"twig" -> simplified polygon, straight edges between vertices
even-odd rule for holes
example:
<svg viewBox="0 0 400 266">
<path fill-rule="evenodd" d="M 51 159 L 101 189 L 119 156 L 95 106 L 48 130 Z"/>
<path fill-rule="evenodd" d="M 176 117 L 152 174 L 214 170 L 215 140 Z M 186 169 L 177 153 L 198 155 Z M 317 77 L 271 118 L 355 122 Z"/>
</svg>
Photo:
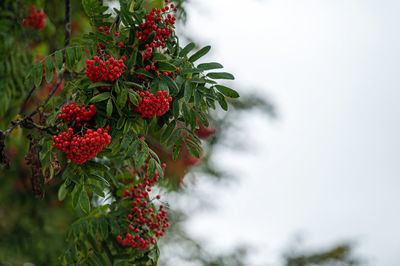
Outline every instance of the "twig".
<svg viewBox="0 0 400 266">
<path fill-rule="evenodd" d="M 21 105 L 19 113 L 22 114 L 28 102 L 28 101 L 36 87 L 34 84 L 26 96 L 22 105 Z"/>
<path fill-rule="evenodd" d="M 47 103 L 53 95 L 60 85 L 61 83 L 63 71 L 61 71 L 58 77 L 57 83 L 56 84 L 53 88 L 52 90 L 43 102 L 33 111 L 27 116 L 22 119 L 15 121 L 12 122 L 12 126 L 2 133 L 6 136 L 11 133 L 13 129 L 14 129 L 20 125 L 27 124 L 27 125 L 31 125 L 33 124 L 29 122 L 33 116 L 39 112 L 41 108 L 43 108 Z"/>
<path fill-rule="evenodd" d="M 115 18 L 110 27 L 110 32 L 111 32 L 116 24 L 119 23 L 119 13 Z M 118 30 L 118 25 L 117 27 L 117 32 Z"/>
</svg>

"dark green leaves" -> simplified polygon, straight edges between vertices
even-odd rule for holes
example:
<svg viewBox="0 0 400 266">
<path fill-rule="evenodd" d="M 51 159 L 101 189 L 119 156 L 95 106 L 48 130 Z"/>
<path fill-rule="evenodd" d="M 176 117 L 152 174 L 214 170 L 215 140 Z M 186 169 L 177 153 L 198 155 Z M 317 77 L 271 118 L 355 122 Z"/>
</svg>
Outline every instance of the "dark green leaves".
<svg viewBox="0 0 400 266">
<path fill-rule="evenodd" d="M 96 102 L 100 102 L 105 100 L 111 97 L 109 96 L 111 95 L 110 92 L 105 92 L 100 94 L 99 94 L 93 97 L 93 98 L 89 101 L 93 103 Z"/>
<path fill-rule="evenodd" d="M 64 182 L 60 187 L 58 191 L 58 198 L 60 201 L 64 200 L 67 194 L 66 186 Z"/>
<path fill-rule="evenodd" d="M 159 62 L 158 64 L 158 68 L 160 71 L 164 71 L 171 72 L 176 71 L 176 66 L 173 65 L 169 63 L 165 62 Z"/>
<path fill-rule="evenodd" d="M 186 82 L 185 85 L 184 92 L 184 96 L 185 102 L 189 102 L 190 99 L 193 94 L 193 86 L 188 82 Z"/>
<path fill-rule="evenodd" d="M 167 60 L 167 56 L 163 54 L 159 53 L 153 53 L 153 55 L 152 60 L 155 61 L 165 61 Z"/>
<path fill-rule="evenodd" d="M 225 86 L 219 85 L 215 85 L 216 89 L 226 96 L 232 98 L 238 98 L 239 96 L 239 94 L 234 90 Z"/>
<path fill-rule="evenodd" d="M 185 144 L 190 154 L 197 158 L 200 158 L 200 155 L 198 149 L 192 144 L 188 142 L 185 143 L 187 144 Z"/>
<path fill-rule="evenodd" d="M 87 194 L 85 189 L 82 189 L 79 199 L 79 204 L 82 210 L 87 214 L 90 212 L 90 203 L 89 198 Z"/>
<path fill-rule="evenodd" d="M 92 84 L 88 86 L 88 90 L 89 89 L 97 87 L 106 86 L 111 86 L 111 84 L 104 82 L 98 82 L 96 83 L 92 83 Z"/>
<path fill-rule="evenodd" d="M 72 69 L 75 62 L 75 53 L 73 48 L 69 47 L 67 47 L 66 50 L 66 59 L 67 67 L 70 69 Z"/>
<path fill-rule="evenodd" d="M 178 139 L 175 144 L 173 149 L 172 158 L 174 160 L 176 160 L 177 159 L 181 148 L 183 143 L 183 140 L 182 139 Z"/>
<path fill-rule="evenodd" d="M 167 147 L 169 147 L 179 139 L 182 133 L 182 128 L 177 128 L 173 133 L 169 139 L 168 139 L 167 143 Z"/>
<path fill-rule="evenodd" d="M 194 43 L 190 43 L 184 47 L 181 51 L 179 55 L 181 56 L 179 57 L 185 57 L 195 46 L 195 44 Z"/>
<path fill-rule="evenodd" d="M 171 79 L 171 77 L 163 75 L 160 75 L 161 80 L 166 81 L 170 90 L 174 93 L 178 93 L 179 92 L 179 88 L 174 80 Z"/>
<path fill-rule="evenodd" d="M 35 64 L 33 70 L 33 75 L 34 83 L 36 87 L 39 87 L 42 81 L 43 67 L 42 63 L 40 62 L 39 62 Z"/>
<path fill-rule="evenodd" d="M 142 4 L 143 0 L 138 0 L 135 2 L 134 9 L 135 10 L 139 10 Z"/>
<path fill-rule="evenodd" d="M 211 46 L 206 46 L 204 47 L 191 56 L 189 59 L 190 62 L 194 62 L 203 56 L 208 53 L 211 48 Z"/>
<path fill-rule="evenodd" d="M 135 159 L 135 165 L 136 169 L 140 169 L 140 168 L 144 163 L 148 157 L 148 151 L 141 151 L 137 156 Z"/>
<path fill-rule="evenodd" d="M 63 63 L 63 55 L 61 51 L 56 51 L 54 55 L 55 59 L 55 66 L 58 72 L 59 71 L 60 71 L 62 67 Z"/>
<path fill-rule="evenodd" d="M 210 78 L 215 79 L 223 79 L 234 80 L 234 76 L 231 74 L 226 72 L 222 72 L 216 73 L 218 72 L 211 72 L 213 73 L 209 73 L 206 75 Z"/>
<path fill-rule="evenodd" d="M 176 124 L 176 121 L 174 120 L 169 124 L 168 125 L 161 137 L 160 141 L 162 142 L 160 143 L 163 143 L 170 137 L 172 133 L 175 128 Z"/>
<path fill-rule="evenodd" d="M 86 14 L 90 17 L 94 15 L 96 10 L 97 4 L 98 6 L 98 1 L 96 0 L 82 0 L 82 5 Z"/>
<path fill-rule="evenodd" d="M 45 78 L 47 83 L 50 83 L 53 77 L 53 71 L 54 67 L 53 62 L 53 57 L 51 56 L 46 56 L 45 61 Z"/>
<path fill-rule="evenodd" d="M 111 98 L 110 98 L 107 103 L 106 111 L 107 117 L 111 117 L 113 110 L 113 104 Z"/>
<path fill-rule="evenodd" d="M 199 69 L 204 71 L 214 69 L 219 69 L 224 67 L 220 64 L 215 62 L 210 62 L 212 63 L 206 63 L 200 64 L 196 67 Z"/>
<path fill-rule="evenodd" d="M 137 106 L 138 106 L 139 102 L 138 101 L 139 95 L 135 92 L 134 91 L 129 89 L 128 92 L 129 98 L 134 105 Z"/>
</svg>

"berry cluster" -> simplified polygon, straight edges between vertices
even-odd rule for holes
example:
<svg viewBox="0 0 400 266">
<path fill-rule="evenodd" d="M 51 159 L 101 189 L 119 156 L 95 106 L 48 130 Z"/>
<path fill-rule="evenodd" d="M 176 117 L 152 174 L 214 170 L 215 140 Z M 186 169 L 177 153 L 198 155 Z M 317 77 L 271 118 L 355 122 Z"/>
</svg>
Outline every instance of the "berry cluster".
<svg viewBox="0 0 400 266">
<path fill-rule="evenodd" d="M 157 170 L 153 178 L 149 179 L 147 173 L 143 184 L 136 184 L 130 191 L 126 189 L 122 196 L 133 200 L 131 212 L 127 217 L 130 223 L 124 240 L 119 234 L 117 237 L 118 242 L 125 246 L 129 246 L 136 247 L 143 250 L 148 248 L 151 244 L 155 245 L 155 239 L 164 235 L 165 229 L 169 227 L 168 218 L 166 218 L 167 210 L 164 209 L 164 205 L 161 204 L 158 209 L 153 209 L 154 205 L 152 204 L 148 193 L 152 191 L 151 186 L 158 182 L 159 174 Z M 161 195 L 157 195 L 155 199 L 159 200 Z M 163 164 L 161 169 L 165 170 L 165 164 Z M 149 231 L 151 231 L 154 236 L 150 236 Z"/>
<path fill-rule="evenodd" d="M 69 105 L 65 105 L 62 109 L 62 113 L 58 116 L 59 118 L 64 120 L 65 121 L 76 121 L 76 125 L 79 126 L 87 124 L 87 123 L 96 113 L 96 109 L 94 105 L 90 105 L 90 107 L 81 105 L 77 106 L 79 105 L 76 103 L 72 103 Z"/>
<path fill-rule="evenodd" d="M 120 77 L 125 66 L 124 62 L 126 58 L 124 55 L 121 59 L 117 60 L 112 57 L 108 55 L 108 59 L 104 62 L 96 55 L 93 60 L 86 59 L 86 74 L 89 79 L 94 83 L 102 81 L 108 81 L 113 82 L 119 77 Z"/>
<path fill-rule="evenodd" d="M 166 38 L 170 37 L 174 30 L 168 26 L 175 24 L 176 18 L 170 14 L 166 14 L 171 10 L 177 11 L 173 3 L 169 6 L 165 6 L 164 8 L 160 9 L 153 8 L 151 13 L 147 14 L 145 23 L 141 23 L 140 26 L 143 30 L 136 34 L 136 39 L 138 37 L 139 43 L 143 43 L 154 31 L 155 35 L 155 39 L 150 43 L 150 47 L 147 47 L 147 51 L 145 53 L 144 57 L 146 57 L 146 53 L 151 52 L 151 48 L 158 47 L 164 47 Z"/>
<path fill-rule="evenodd" d="M 111 137 L 108 133 L 109 127 L 106 127 L 106 129 L 100 128 L 94 131 L 88 128 L 86 132 L 83 136 L 79 135 L 74 135 L 74 132 L 72 128 L 68 128 L 68 131 L 63 133 L 59 135 L 54 135 L 53 138 L 54 141 L 53 146 L 67 154 L 67 158 L 70 159 L 77 164 L 81 164 L 90 159 L 95 157 L 101 151 L 103 147 L 110 143 Z"/>
<path fill-rule="evenodd" d="M 45 23 L 46 14 L 39 8 L 38 10 L 36 7 L 37 6 L 33 6 L 28 9 L 29 15 L 30 16 L 26 19 L 24 19 L 22 23 L 24 27 L 31 27 L 39 31 L 44 28 L 46 24 Z"/>
<path fill-rule="evenodd" d="M 164 97 L 169 93 L 165 90 L 163 91 L 158 91 L 157 93 L 157 97 L 147 91 L 144 92 L 136 91 L 141 97 L 143 99 L 139 101 L 139 105 L 137 106 L 132 107 L 132 110 L 141 113 L 141 117 L 150 118 L 154 117 L 155 116 L 160 116 L 162 115 L 169 110 L 169 102 L 172 101 L 172 97 Z"/>
</svg>

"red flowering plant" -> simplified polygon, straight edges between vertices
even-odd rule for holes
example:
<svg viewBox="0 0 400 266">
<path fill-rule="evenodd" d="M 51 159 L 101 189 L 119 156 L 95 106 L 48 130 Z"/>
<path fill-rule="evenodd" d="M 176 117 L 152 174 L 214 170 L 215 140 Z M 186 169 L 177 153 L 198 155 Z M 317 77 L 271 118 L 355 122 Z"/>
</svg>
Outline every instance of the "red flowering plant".
<svg viewBox="0 0 400 266">
<path fill-rule="evenodd" d="M 196 44 L 190 43 L 181 48 L 175 31 L 177 7 L 166 0 L 162 7 L 145 10 L 141 1 L 121 0 L 113 18 L 107 6 L 100 5 L 98 0 L 82 0 L 82 6 L 91 23 L 92 31 L 70 42 L 70 28 L 66 26 L 65 48 L 55 51 L 33 66 L 26 83 L 32 87 L 31 92 L 40 87 L 43 81 L 55 83 L 42 102 L 29 114 L 21 113 L 8 129 L 0 131 L 0 163 L 7 164 L 4 139 L 15 129 L 20 128 L 34 131 L 29 157 L 30 163 L 36 167 L 35 177 L 62 180 L 57 194 L 60 201 L 69 200 L 80 218 L 71 224 L 65 232 L 68 246 L 59 259 L 59 264 L 66 265 L 133 263 L 156 264 L 159 254 L 157 240 L 168 233 L 169 223 L 167 205 L 160 201 L 158 182 L 164 178 L 164 170 L 169 168 L 160 159 L 160 150 L 166 151 L 171 160 L 176 160 L 180 153 L 185 155 L 184 159 L 193 161 L 190 165 L 199 164 L 202 151 L 201 138 L 206 138 L 216 131 L 209 124 L 209 110 L 219 106 L 225 110 L 229 108 L 225 97 L 238 98 L 237 92 L 216 82 L 221 79 L 234 79 L 230 73 L 213 71 L 223 66 L 216 62 L 196 64 L 197 60 L 209 52 L 210 45 L 193 52 Z M 44 25 L 32 18 L 32 22 L 24 21 L 23 25 L 33 25 L 38 31 Z M 66 18 L 67 24 L 70 10 L 66 0 Z M 65 87 L 60 94 L 56 93 L 61 85 Z M 39 12 L 35 7 L 31 13 Z"/>
</svg>

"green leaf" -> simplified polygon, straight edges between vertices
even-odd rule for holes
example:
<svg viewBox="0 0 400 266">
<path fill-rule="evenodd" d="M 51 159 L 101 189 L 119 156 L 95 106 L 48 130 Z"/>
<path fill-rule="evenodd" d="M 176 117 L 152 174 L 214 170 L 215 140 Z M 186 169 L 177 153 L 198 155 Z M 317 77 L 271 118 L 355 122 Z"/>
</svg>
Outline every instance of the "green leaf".
<svg viewBox="0 0 400 266">
<path fill-rule="evenodd" d="M 165 62 L 159 62 L 158 65 L 158 70 L 161 71 L 173 72 L 176 71 L 176 66 L 173 65 L 169 63 Z"/>
<path fill-rule="evenodd" d="M 130 145 L 129 146 L 129 147 L 126 153 L 125 154 L 125 158 L 129 158 L 128 159 L 132 157 L 132 156 L 136 154 L 137 149 L 139 142 L 138 138 L 137 140 L 136 140 Z"/>
<path fill-rule="evenodd" d="M 79 204 L 82 210 L 87 214 L 89 214 L 90 210 L 90 203 L 89 198 L 87 194 L 85 189 L 84 188 L 81 192 L 80 198 L 79 200 Z"/>
<path fill-rule="evenodd" d="M 196 77 L 192 78 L 189 80 L 189 82 L 194 83 L 206 83 L 206 80 L 202 78 Z"/>
<path fill-rule="evenodd" d="M 216 62 L 209 62 L 211 63 L 206 63 L 200 64 L 196 67 L 204 71 L 214 69 L 219 69 L 224 67 L 220 64 Z"/>
<path fill-rule="evenodd" d="M 96 236 L 98 231 L 98 218 L 96 217 L 92 217 L 91 222 L 91 234 L 94 236 Z M 96 247 L 92 247 L 95 248 L 98 246 L 96 244 Z"/>
<path fill-rule="evenodd" d="M 157 163 L 154 158 L 151 158 L 149 161 L 147 172 L 149 178 L 153 178 L 154 177 L 156 165 Z"/>
<path fill-rule="evenodd" d="M 97 195 L 101 197 L 105 197 L 105 195 L 103 189 L 102 189 L 99 187 L 93 184 L 88 184 L 87 186 L 89 190 L 96 194 Z"/>
<path fill-rule="evenodd" d="M 43 66 L 41 62 L 39 62 L 35 64 L 33 68 L 33 75 L 34 83 L 37 88 L 39 87 L 42 81 L 43 70 Z"/>
<path fill-rule="evenodd" d="M 185 82 L 184 97 L 185 102 L 187 102 L 187 104 L 192 96 L 193 92 L 193 88 L 189 82 Z"/>
<path fill-rule="evenodd" d="M 100 218 L 100 232 L 102 236 L 103 239 L 106 239 L 108 235 L 108 224 L 106 218 L 105 219 L 102 215 Z"/>
<path fill-rule="evenodd" d="M 59 51 L 56 51 L 54 55 L 55 57 L 55 64 L 57 71 L 60 71 L 62 67 L 63 63 L 63 56 L 62 52 L 58 50 Z"/>
<path fill-rule="evenodd" d="M 138 74 L 154 79 L 155 77 L 153 74 L 143 69 L 137 69 L 136 72 L 136 74 Z"/>
<path fill-rule="evenodd" d="M 168 139 L 167 143 L 167 147 L 169 147 L 178 140 L 181 136 L 182 132 L 182 128 L 177 128 L 173 133 L 169 139 Z"/>
<path fill-rule="evenodd" d="M 129 81 L 126 81 L 124 82 L 127 86 L 136 88 L 137 89 L 143 89 L 143 86 L 137 83 Z"/>
<path fill-rule="evenodd" d="M 185 143 L 185 144 L 188 149 L 189 153 L 196 157 L 196 158 L 200 158 L 200 155 L 198 149 L 192 144 L 188 142 Z"/>
<path fill-rule="evenodd" d="M 228 110 L 228 106 L 224 96 L 220 93 L 217 94 L 217 99 L 222 109 L 226 111 Z"/>
<path fill-rule="evenodd" d="M 52 179 L 54 176 L 54 169 L 53 165 L 50 164 L 49 168 L 50 170 L 50 177 L 48 178 Z"/>
<path fill-rule="evenodd" d="M 189 59 L 190 62 L 194 62 L 209 52 L 211 48 L 211 46 L 206 46 L 204 47 L 191 56 Z"/>
<path fill-rule="evenodd" d="M 67 194 L 66 185 L 64 182 L 60 187 L 58 191 L 58 199 L 61 201 L 63 201 L 65 198 Z"/>
<path fill-rule="evenodd" d="M 183 143 L 182 139 L 178 139 L 175 144 L 174 149 L 173 147 L 172 159 L 175 160 L 177 159 Z"/>
<path fill-rule="evenodd" d="M 105 100 L 109 98 L 110 98 L 111 95 L 110 92 L 105 92 L 100 94 L 99 94 L 93 97 L 89 102 L 93 102 L 92 103 L 96 102 L 100 102 Z"/>
<path fill-rule="evenodd" d="M 139 10 L 142 4 L 143 0 L 137 0 L 135 3 L 133 10 L 134 9 L 135 10 Z"/>
<path fill-rule="evenodd" d="M 119 107 L 122 108 L 125 106 L 128 96 L 128 89 L 124 88 L 122 88 L 122 90 L 120 94 L 118 96 L 117 102 Z"/>
<path fill-rule="evenodd" d="M 239 96 L 239 94 L 234 90 L 225 86 L 219 85 L 215 85 L 216 89 L 226 96 L 232 98 L 238 98 Z"/>
<path fill-rule="evenodd" d="M 81 46 L 77 46 L 76 48 L 75 46 L 75 50 L 76 60 L 79 61 L 81 59 L 82 55 L 82 48 Z"/>
<path fill-rule="evenodd" d="M 139 105 L 138 99 L 139 95 L 135 92 L 129 89 L 128 92 L 129 98 L 134 105 L 137 106 Z"/>
<path fill-rule="evenodd" d="M 94 83 L 88 86 L 88 90 L 89 89 L 102 86 L 107 86 L 107 87 L 111 86 L 111 84 L 104 82 L 96 82 L 98 83 Z"/>
<path fill-rule="evenodd" d="M 176 122 L 174 119 L 167 127 L 164 132 L 161 136 L 160 141 L 161 143 L 165 143 L 165 142 L 171 135 L 176 126 Z"/>
<path fill-rule="evenodd" d="M 142 151 L 136 156 L 135 161 L 135 165 L 136 169 L 140 169 L 141 167 L 144 163 L 148 157 L 148 152 L 146 151 Z"/>
<path fill-rule="evenodd" d="M 82 0 L 82 4 L 85 12 L 89 17 L 93 16 L 98 3 L 97 0 Z"/>
<path fill-rule="evenodd" d="M 108 181 L 101 176 L 97 174 L 90 174 L 90 177 L 95 179 L 97 180 L 105 186 L 108 187 L 110 187 L 110 185 Z"/>
<path fill-rule="evenodd" d="M 172 92 L 176 94 L 179 92 L 179 88 L 174 80 L 171 79 L 171 77 L 164 75 L 160 75 L 161 80 L 166 81 L 171 91 Z"/>
<path fill-rule="evenodd" d="M 180 113 L 179 106 L 179 102 L 180 101 L 176 100 L 172 102 L 172 107 L 173 107 L 172 109 L 173 115 L 175 119 L 178 119 Z"/>
<path fill-rule="evenodd" d="M 53 57 L 51 56 L 46 56 L 45 61 L 45 78 L 47 83 L 50 83 L 52 81 L 53 75 L 53 68 L 54 70 L 53 61 Z"/>
<path fill-rule="evenodd" d="M 72 69 L 75 62 L 75 53 L 73 48 L 69 47 L 67 47 L 66 50 L 66 60 L 68 69 Z"/>
<path fill-rule="evenodd" d="M 156 169 L 159 174 L 161 178 L 164 178 L 164 173 L 162 168 L 160 164 L 156 164 Z"/>
<path fill-rule="evenodd" d="M 81 222 L 80 222 L 83 232 L 86 233 L 89 231 L 89 225 L 87 219 L 83 219 L 85 218 L 81 219 Z"/>
<path fill-rule="evenodd" d="M 134 134 L 132 130 L 129 130 L 128 132 L 123 138 L 120 145 L 120 149 L 121 151 L 126 149 L 131 142 L 132 142 L 134 138 Z"/>
<path fill-rule="evenodd" d="M 213 73 L 208 73 L 207 76 L 212 79 L 223 79 L 234 80 L 234 76 L 232 74 L 225 72 L 211 72 Z"/>
<path fill-rule="evenodd" d="M 166 61 L 168 59 L 166 55 L 159 53 L 153 53 L 152 56 L 152 61 Z"/>
<path fill-rule="evenodd" d="M 80 185 L 78 186 L 76 186 L 72 193 L 72 202 L 74 209 L 78 205 L 81 192 L 82 188 L 82 186 Z"/>
<path fill-rule="evenodd" d="M 181 57 L 185 57 L 195 46 L 195 44 L 194 43 L 190 43 L 184 47 L 181 51 L 179 55 Z"/>
<path fill-rule="evenodd" d="M 113 106 L 111 98 L 110 98 L 107 103 L 106 112 L 107 113 L 107 117 L 111 117 L 113 110 Z"/>
<path fill-rule="evenodd" d="M 120 233 L 120 227 L 116 219 L 110 219 L 110 223 L 111 231 L 113 234 L 117 234 Z"/>
<path fill-rule="evenodd" d="M 202 71 L 202 70 L 195 68 L 185 68 L 187 69 L 183 69 L 178 72 L 182 75 L 184 75 L 196 73 L 201 73 Z"/>
</svg>

